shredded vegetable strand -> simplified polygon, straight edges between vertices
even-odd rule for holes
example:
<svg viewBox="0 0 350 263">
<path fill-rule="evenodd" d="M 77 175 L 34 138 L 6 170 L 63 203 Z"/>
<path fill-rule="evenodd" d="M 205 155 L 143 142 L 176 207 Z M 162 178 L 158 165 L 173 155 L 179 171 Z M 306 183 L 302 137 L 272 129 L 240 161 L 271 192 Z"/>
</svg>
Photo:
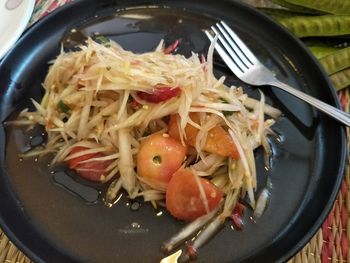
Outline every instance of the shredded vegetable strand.
<svg viewBox="0 0 350 263">
<path fill-rule="evenodd" d="M 123 186 L 130 196 L 132 197 L 135 195 L 136 175 L 134 168 L 133 156 L 131 150 L 131 145 L 130 134 L 128 129 L 120 129 L 118 132 L 118 137 L 119 149 L 120 159 L 119 168 L 120 174 L 122 181 Z M 123 120 L 127 119 L 127 113 L 125 110 L 121 115 L 120 119 Z"/>
</svg>

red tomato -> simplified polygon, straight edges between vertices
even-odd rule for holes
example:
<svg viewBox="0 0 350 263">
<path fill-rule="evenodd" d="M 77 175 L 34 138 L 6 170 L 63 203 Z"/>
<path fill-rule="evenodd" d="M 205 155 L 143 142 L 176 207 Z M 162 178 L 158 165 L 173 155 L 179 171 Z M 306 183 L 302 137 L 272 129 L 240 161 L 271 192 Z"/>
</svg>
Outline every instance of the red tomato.
<svg viewBox="0 0 350 263">
<path fill-rule="evenodd" d="M 174 173 L 168 185 L 166 193 L 166 206 L 169 212 L 175 217 L 181 220 L 190 221 L 195 219 L 207 213 L 205 205 L 205 201 L 201 198 L 199 186 L 194 174 L 192 173 L 190 169 L 181 169 Z M 199 182 L 203 188 L 208 204 L 209 211 L 212 211 L 219 203 L 223 195 L 222 191 L 206 179 L 198 178 Z"/>
<path fill-rule="evenodd" d="M 229 134 L 219 125 L 217 125 L 210 130 L 208 134 L 206 142 L 203 149 L 205 151 L 223 156 L 229 156 L 235 159 L 239 159 L 239 153 L 235 144 Z M 175 139 L 180 140 L 179 128 L 178 125 L 179 115 L 171 115 L 168 125 L 169 135 Z M 186 144 L 191 146 L 195 146 L 196 138 L 199 131 L 198 129 L 188 123 L 185 128 L 186 139 L 185 140 Z M 196 113 L 190 113 L 190 117 L 194 122 L 199 123 L 199 115 Z"/>
<path fill-rule="evenodd" d="M 186 152 L 186 147 L 176 140 L 170 137 L 166 134 L 156 134 L 150 136 L 142 142 L 140 149 L 137 155 L 137 170 L 138 174 L 146 183 L 155 188 L 165 190 L 169 181 L 170 181 L 172 174 L 180 168 L 185 158 Z"/>
<path fill-rule="evenodd" d="M 78 166 L 80 162 L 87 160 L 94 157 L 95 154 L 87 154 L 79 157 L 73 158 L 69 160 L 68 161 L 69 168 L 73 169 L 77 167 Z M 77 146 L 79 147 L 75 147 L 71 150 L 69 155 L 72 155 L 80 152 L 84 150 L 86 150 L 89 148 L 83 147 Z"/>
<path fill-rule="evenodd" d="M 69 168 L 75 170 L 79 176 L 91 181 L 100 182 L 103 180 L 103 176 L 107 175 L 106 169 L 110 165 L 112 161 L 93 161 L 84 163 L 80 163 L 87 160 L 88 160 L 92 158 L 97 158 L 102 157 L 105 155 L 101 153 L 94 153 L 92 154 L 88 154 L 84 155 L 68 160 L 68 164 Z M 89 148 L 81 147 L 74 147 L 70 153 L 70 155 L 72 155 L 84 150 L 86 150 Z"/>
<path fill-rule="evenodd" d="M 143 92 L 141 91 L 137 92 L 138 97 L 141 99 L 151 103 L 159 103 L 170 99 L 179 95 L 181 91 L 179 87 L 169 87 L 163 86 L 165 87 L 155 87 L 152 92 L 152 93 Z"/>
</svg>

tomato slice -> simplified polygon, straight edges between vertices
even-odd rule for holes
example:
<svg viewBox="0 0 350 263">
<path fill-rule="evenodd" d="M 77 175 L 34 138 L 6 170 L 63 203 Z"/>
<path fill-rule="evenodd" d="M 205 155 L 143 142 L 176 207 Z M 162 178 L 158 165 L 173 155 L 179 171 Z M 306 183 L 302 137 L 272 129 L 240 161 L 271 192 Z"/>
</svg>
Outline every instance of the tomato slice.
<svg viewBox="0 0 350 263">
<path fill-rule="evenodd" d="M 181 169 L 174 173 L 168 185 L 166 193 L 166 206 L 169 212 L 175 217 L 181 220 L 190 221 L 199 217 L 214 209 L 220 202 L 223 195 L 222 191 L 206 179 L 200 178 L 195 178 L 195 176 L 190 169 Z M 201 186 L 204 191 L 207 200 L 203 200 L 200 193 L 200 186 Z M 210 211 L 207 211 L 205 203 L 207 202 L 207 207 Z M 200 185 L 199 187 L 198 181 Z"/>
<path fill-rule="evenodd" d="M 178 141 L 172 138 L 167 134 L 154 134 L 143 141 L 137 155 L 137 171 L 139 176 L 148 184 L 154 188 L 164 190 L 166 189 L 167 185 L 171 178 L 172 174 L 180 168 L 186 156 L 186 147 L 184 146 Z"/>
<path fill-rule="evenodd" d="M 94 158 L 104 157 L 105 155 L 101 153 L 94 153 L 92 154 L 87 154 L 68 160 L 68 164 L 69 168 L 75 170 L 79 176 L 88 180 L 97 182 L 101 182 L 107 174 L 106 168 L 113 162 L 111 161 L 93 161 L 82 163 L 84 161 Z M 74 147 L 70 153 L 72 155 L 77 153 L 89 149 L 85 147 Z"/>
<path fill-rule="evenodd" d="M 158 103 L 169 100 L 170 99 L 177 96 L 181 93 L 181 89 L 178 87 L 173 87 L 161 86 L 163 87 L 158 86 L 153 89 L 152 93 L 143 92 L 141 91 L 137 92 L 137 96 L 141 99 L 151 103 Z"/>
<path fill-rule="evenodd" d="M 84 155 L 74 158 L 68 160 L 68 164 L 70 169 L 74 169 L 75 168 L 82 162 L 89 159 L 93 158 L 95 154 L 88 154 Z M 88 150 L 88 148 L 84 147 L 77 146 L 79 147 L 75 147 L 70 151 L 69 155 L 77 154 L 78 153 L 85 150 Z"/>
<path fill-rule="evenodd" d="M 204 146 L 204 150 L 210 153 L 214 153 L 223 156 L 229 156 L 235 159 L 239 159 L 239 153 L 235 144 L 229 134 L 219 125 L 211 129 L 207 137 L 207 140 Z M 171 115 L 168 125 L 169 133 L 170 136 L 180 141 L 180 137 L 178 125 L 179 115 Z M 199 131 L 200 130 L 189 124 L 185 128 L 186 139 L 185 143 L 191 146 L 195 146 L 196 138 Z M 190 117 L 194 122 L 199 123 L 199 115 L 195 113 L 191 113 Z"/>
</svg>

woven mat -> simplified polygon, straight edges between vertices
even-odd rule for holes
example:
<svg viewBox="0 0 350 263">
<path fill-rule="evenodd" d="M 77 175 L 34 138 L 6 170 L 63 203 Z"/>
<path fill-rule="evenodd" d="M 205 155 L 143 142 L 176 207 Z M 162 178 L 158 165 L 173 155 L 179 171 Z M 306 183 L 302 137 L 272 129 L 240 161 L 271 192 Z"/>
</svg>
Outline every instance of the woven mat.
<svg viewBox="0 0 350 263">
<path fill-rule="evenodd" d="M 350 254 L 348 253 L 350 236 L 350 168 L 349 163 L 346 166 L 343 182 L 336 201 L 327 219 L 319 230 L 309 243 L 293 258 L 287 263 L 308 263 L 319 262 L 326 263 L 331 262 L 333 263 L 350 262 Z M 29 263 L 31 262 L 21 251 L 16 248 L 4 233 L 0 230 L 0 262 L 13 263 Z M 30 24 L 51 12 L 58 7 L 70 1 L 71 0 L 36 0 L 36 6 Z M 348 88 L 338 93 L 340 100 L 345 111 L 349 112 L 350 108 L 350 94 Z M 251 3 L 255 1 L 263 2 L 265 0 L 245 0 Z M 347 129 L 348 139 L 350 134 L 349 129 Z M 348 146 L 349 149 L 349 141 Z"/>
</svg>

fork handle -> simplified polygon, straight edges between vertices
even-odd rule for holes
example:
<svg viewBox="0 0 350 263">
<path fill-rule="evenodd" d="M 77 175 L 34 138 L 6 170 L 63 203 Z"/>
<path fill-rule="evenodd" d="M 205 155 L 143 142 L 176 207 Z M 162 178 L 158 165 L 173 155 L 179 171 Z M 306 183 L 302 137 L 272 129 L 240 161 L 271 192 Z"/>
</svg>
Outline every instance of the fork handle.
<svg viewBox="0 0 350 263">
<path fill-rule="evenodd" d="M 327 114 L 331 117 L 339 121 L 349 127 L 350 125 L 350 115 L 347 113 L 339 109 L 321 101 L 298 90 L 297 90 L 286 84 L 276 79 L 269 83 L 269 85 L 277 87 L 285 91 L 286 92 L 291 94 L 308 103 L 318 109 Z"/>
</svg>

